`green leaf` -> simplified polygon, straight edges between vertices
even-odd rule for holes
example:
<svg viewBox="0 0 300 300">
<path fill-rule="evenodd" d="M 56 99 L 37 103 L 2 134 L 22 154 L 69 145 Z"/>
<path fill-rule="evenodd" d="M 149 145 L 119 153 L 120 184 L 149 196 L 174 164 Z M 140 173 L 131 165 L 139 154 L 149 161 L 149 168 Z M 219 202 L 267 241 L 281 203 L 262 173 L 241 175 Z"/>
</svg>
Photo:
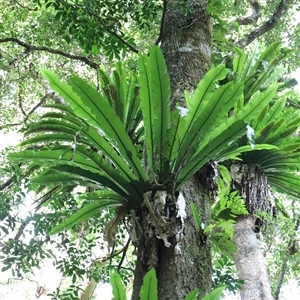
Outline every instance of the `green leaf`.
<svg viewBox="0 0 300 300">
<path fill-rule="evenodd" d="M 117 273 L 113 273 L 110 278 L 110 282 L 112 286 L 113 292 L 114 300 L 126 300 L 126 293 L 125 288 L 122 282 L 121 276 Z"/>
<path fill-rule="evenodd" d="M 128 133 L 131 132 L 135 132 L 140 124 L 142 120 L 142 113 L 140 107 L 139 87 L 137 85 L 137 81 L 136 76 L 132 75 L 129 80 L 127 89 L 126 93 L 125 110 L 125 128 Z"/>
<path fill-rule="evenodd" d="M 278 172 L 272 171 L 274 172 L 267 171 L 265 172 L 267 176 L 270 186 L 279 192 L 285 194 L 298 198 L 300 195 L 299 187 L 300 185 L 300 176 L 298 175 L 293 174 L 284 172 L 279 172 L 280 168 L 277 168 Z"/>
<path fill-rule="evenodd" d="M 204 138 L 199 134 L 197 141 L 193 141 L 195 137 L 202 128 L 207 120 L 210 126 L 211 125 L 211 120 L 217 116 L 214 113 L 215 108 L 220 111 L 222 105 L 221 101 L 224 101 L 223 95 L 223 90 L 229 89 L 229 85 L 223 87 L 217 92 L 212 90 L 215 88 L 215 82 L 224 78 L 228 72 L 224 65 L 220 65 L 207 72 L 203 79 L 199 83 L 189 103 L 188 112 L 185 117 L 181 118 L 178 132 L 180 141 L 179 150 L 176 161 L 173 165 L 172 169 L 179 171 L 180 169 L 180 165 L 184 163 L 184 157 L 189 156 L 188 153 L 193 152 L 193 149 L 189 149 L 192 143 L 196 144 L 199 139 Z M 210 102 L 211 97 L 213 97 L 213 103 Z M 225 106 L 226 102 L 222 104 Z"/>
<path fill-rule="evenodd" d="M 183 168 L 179 174 L 177 183 L 176 188 L 178 188 L 187 180 L 198 170 L 207 162 L 211 159 L 216 157 L 224 149 L 225 149 L 240 137 L 245 134 L 246 127 L 243 121 L 238 121 L 232 124 L 228 128 L 226 122 L 219 126 L 223 129 L 217 128 L 213 135 L 213 139 L 207 138 L 207 139 L 196 153 L 190 160 Z M 218 158 L 221 159 L 221 157 Z"/>
<path fill-rule="evenodd" d="M 231 176 L 229 170 L 224 166 L 220 164 L 218 164 L 218 171 L 221 177 L 224 181 L 225 182 L 229 185 L 231 182 Z"/>
<path fill-rule="evenodd" d="M 71 106 L 77 116 L 86 120 L 93 126 L 100 129 L 106 133 L 108 138 L 115 142 L 116 147 L 129 164 L 138 177 L 141 179 L 141 186 L 146 180 L 146 176 L 138 157 L 135 148 L 126 132 L 124 127 L 112 108 L 107 102 L 102 99 L 101 95 L 88 84 L 78 77 L 74 76 L 69 81 L 72 87 L 64 83 L 62 83 L 57 79 L 53 73 L 47 70 L 42 71 L 44 77 L 49 81 L 51 88 L 58 92 Z"/>
<path fill-rule="evenodd" d="M 74 214 L 61 223 L 54 227 L 49 233 L 49 236 L 65 230 L 72 228 L 74 225 L 82 223 L 88 219 L 100 213 L 102 209 L 109 207 L 116 207 L 121 206 L 124 201 L 122 197 L 117 194 L 113 192 L 109 192 L 108 190 L 104 190 L 106 193 L 106 195 L 99 196 L 99 199 L 95 202 L 86 205 Z"/>
<path fill-rule="evenodd" d="M 10 159 L 21 161 L 33 162 L 39 165 L 44 165 L 48 167 L 59 165 L 64 165 L 78 167 L 81 169 L 97 174 L 99 179 L 106 179 L 105 182 L 111 187 L 119 187 L 115 191 L 120 193 L 120 188 L 123 193 L 130 195 L 130 199 L 134 202 L 139 203 L 142 201 L 142 191 L 137 182 L 125 178 L 104 159 L 96 153 L 88 151 L 82 145 L 77 145 L 76 150 L 72 152 L 69 147 L 62 146 L 58 146 L 51 150 L 44 149 L 37 151 L 26 150 L 18 153 L 12 153 L 9 155 Z"/>
<path fill-rule="evenodd" d="M 270 61 L 272 59 L 280 53 L 281 42 L 273 42 L 261 55 L 259 61 L 263 62 L 264 61 L 268 60 Z"/>
<path fill-rule="evenodd" d="M 246 56 L 245 52 L 241 49 L 235 46 L 234 45 L 234 49 L 237 54 L 238 54 L 233 60 L 233 69 L 235 73 L 240 74 L 241 74 L 244 65 L 245 59 L 246 61 Z"/>
<path fill-rule="evenodd" d="M 274 84 L 268 88 L 265 92 L 257 92 L 253 95 L 249 101 L 244 107 L 243 109 L 239 110 L 236 116 L 238 119 L 243 120 L 248 124 L 250 124 L 252 119 L 256 117 L 257 113 L 258 112 L 262 110 L 265 106 L 269 104 L 274 97 L 274 96 L 276 92 L 277 86 L 278 85 Z"/>
<path fill-rule="evenodd" d="M 234 150 L 230 151 L 226 151 L 222 152 L 222 158 L 217 161 L 222 161 L 230 159 L 237 159 L 238 156 L 243 153 L 248 152 L 263 150 L 278 150 L 278 147 L 268 144 L 255 144 L 254 146 L 248 145 L 242 146 Z"/>
<path fill-rule="evenodd" d="M 200 290 L 196 289 L 192 291 L 183 299 L 186 300 L 196 300 L 198 299 L 199 291 Z"/>
<path fill-rule="evenodd" d="M 283 171 L 299 171 L 300 167 L 300 158 L 298 153 L 294 154 L 284 153 L 277 151 L 273 152 L 267 152 L 265 157 L 260 157 L 258 161 L 256 162 L 266 171 L 273 170 L 277 169 Z"/>
<path fill-rule="evenodd" d="M 1 272 L 4 272 L 10 269 L 11 269 L 12 265 L 9 264 L 9 265 L 2 267 Z"/>
<path fill-rule="evenodd" d="M 216 288 L 207 295 L 200 299 L 203 300 L 218 300 L 221 296 L 223 292 L 223 291 L 226 286 L 221 286 L 217 288 Z"/>
<path fill-rule="evenodd" d="M 182 145 L 181 151 L 178 156 L 183 158 L 190 155 L 195 153 L 195 150 L 199 145 L 206 135 L 214 129 L 217 124 L 221 123 L 221 119 L 227 118 L 228 112 L 240 98 L 242 95 L 243 89 L 243 85 L 240 83 L 233 83 L 231 82 L 225 85 L 224 85 L 219 88 L 211 95 L 209 100 L 203 106 L 201 110 L 201 114 L 197 119 L 193 120 L 190 130 L 186 135 L 186 146 Z"/>
<path fill-rule="evenodd" d="M 143 279 L 143 283 L 140 292 L 140 299 L 143 300 L 156 300 L 158 299 L 157 290 L 157 281 L 156 274 L 154 268 L 153 268 L 147 272 Z"/>
<path fill-rule="evenodd" d="M 104 101 L 102 101 L 99 98 L 100 94 L 84 81 L 78 77 L 74 76 L 69 81 L 73 88 L 76 93 L 80 96 L 84 103 L 87 110 L 91 110 L 94 117 L 95 123 L 99 123 L 97 127 L 107 133 L 107 138 L 111 139 L 116 142 L 116 146 L 122 155 L 130 165 L 133 170 L 140 179 L 142 186 L 144 181 L 146 181 L 146 176 L 143 168 L 137 155 L 136 150 L 130 138 L 126 132 L 124 126 L 116 115 L 114 110 Z"/>
<path fill-rule="evenodd" d="M 178 154 L 179 144 L 180 140 L 179 139 L 179 130 L 180 132 L 179 124 L 183 125 L 184 123 L 180 118 L 179 112 L 176 108 L 176 110 L 172 111 L 171 118 L 171 123 L 170 127 L 167 132 L 167 143 L 165 148 L 164 149 L 164 157 L 166 158 L 167 162 L 171 162 L 175 159 Z"/>
<path fill-rule="evenodd" d="M 74 142 L 74 135 L 71 135 L 67 133 L 63 133 L 59 134 L 47 134 L 39 135 L 35 137 L 27 139 L 24 141 L 20 142 L 17 146 L 23 146 L 36 144 L 40 143 L 57 142 L 70 142 L 70 143 Z"/>
<path fill-rule="evenodd" d="M 119 172 L 121 173 L 123 177 L 127 177 L 129 181 L 134 181 L 138 179 L 132 172 L 132 171 L 129 166 L 123 159 L 123 158 L 104 137 L 99 134 L 95 128 L 89 127 L 88 129 L 84 130 L 81 131 L 81 135 L 80 136 L 86 139 L 87 143 L 91 146 L 96 148 L 98 152 L 99 154 L 99 152 L 111 161 Z"/>
<path fill-rule="evenodd" d="M 33 133 L 48 132 L 57 132 L 62 134 L 67 133 L 67 134 L 75 136 L 76 134 L 80 129 L 81 128 L 77 126 L 70 123 L 58 120 L 50 119 L 46 120 L 42 120 L 42 121 L 30 124 L 28 129 L 26 129 L 25 134 L 25 136 L 29 136 L 28 135 Z"/>
<path fill-rule="evenodd" d="M 67 174 L 71 174 L 72 177 L 79 178 L 79 180 L 86 180 L 95 184 L 96 185 L 104 186 L 111 189 L 126 199 L 135 201 L 130 195 L 127 191 L 125 191 L 114 182 L 108 178 L 105 174 L 100 172 L 98 173 L 91 172 L 87 170 L 81 169 L 82 168 L 66 165 L 61 165 L 63 166 L 58 166 L 52 167 L 52 169 L 59 172 L 63 172 Z M 43 182 L 47 183 L 47 177 Z"/>
<path fill-rule="evenodd" d="M 257 69 L 257 62 L 259 58 L 260 54 L 259 44 L 257 43 L 256 43 L 249 54 L 247 55 L 243 65 L 243 68 L 237 79 L 238 81 L 242 81 L 246 79 L 246 77 L 250 75 L 256 71 Z"/>
<path fill-rule="evenodd" d="M 88 123 L 87 123 L 83 120 L 78 118 L 71 112 L 66 113 L 56 112 L 51 111 L 44 114 L 39 118 L 44 119 L 58 119 L 66 121 L 68 121 L 75 126 L 79 127 L 77 128 L 89 127 Z M 64 110 L 61 111 L 64 112 Z"/>
<path fill-rule="evenodd" d="M 74 176 L 68 174 L 58 173 L 50 173 L 50 175 L 47 171 L 47 173 L 43 173 L 36 177 L 32 180 L 32 183 L 36 183 L 36 184 L 48 186 L 51 185 L 65 186 L 70 185 L 77 185 L 84 186 L 89 185 L 93 183 L 92 181 L 89 181 L 84 178 L 82 178 Z"/>
<path fill-rule="evenodd" d="M 115 88 L 116 95 L 115 98 L 115 111 L 118 116 L 123 124 L 125 124 L 125 115 L 126 87 L 127 85 L 126 80 L 126 76 L 123 68 L 122 67 L 122 63 L 119 61 L 117 64 L 117 68 L 118 69 L 113 72 L 113 80 Z"/>
<path fill-rule="evenodd" d="M 144 55 L 139 55 L 139 64 L 140 76 L 139 78 L 141 107 L 145 129 L 145 139 L 149 168 L 159 172 L 158 173 L 160 179 L 164 171 L 164 148 L 166 147 L 167 137 L 167 133 L 170 123 L 170 83 L 164 58 L 161 49 L 158 47 L 153 47 L 150 52 L 150 56 Z"/>
</svg>

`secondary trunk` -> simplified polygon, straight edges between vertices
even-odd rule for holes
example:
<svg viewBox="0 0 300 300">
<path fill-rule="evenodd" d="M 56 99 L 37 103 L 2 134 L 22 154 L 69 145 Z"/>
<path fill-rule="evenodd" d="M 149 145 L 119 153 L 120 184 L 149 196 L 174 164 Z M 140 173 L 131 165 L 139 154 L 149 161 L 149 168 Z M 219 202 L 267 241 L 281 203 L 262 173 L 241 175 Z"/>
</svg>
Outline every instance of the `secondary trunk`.
<svg viewBox="0 0 300 300">
<path fill-rule="evenodd" d="M 143 277 L 149 267 L 149 262 L 156 263 L 158 282 L 159 299 L 182 300 L 192 289 L 200 288 L 200 295 L 210 292 L 212 267 L 209 241 L 202 236 L 193 219 L 189 203 L 194 202 L 198 209 L 201 220 L 204 224 L 208 224 L 210 212 L 210 194 L 204 183 L 195 177 L 182 187 L 180 193 L 185 198 L 187 217 L 185 221 L 183 236 L 180 246 L 180 254 L 176 249 L 175 237 L 170 239 L 171 246 L 167 248 L 162 240 L 157 240 L 155 236 L 148 236 L 146 217 L 147 210 L 141 213 L 137 218 L 143 236 L 139 241 L 132 299 L 139 300 L 139 292 Z M 200 80 L 210 67 L 211 45 L 211 27 L 210 20 L 206 13 L 207 1 L 191 0 L 187 1 L 177 0 L 165 1 L 165 12 L 162 35 L 161 45 L 166 61 L 171 82 L 172 100 L 172 110 L 178 102 L 180 106 L 185 106 L 183 94 L 184 89 L 192 93 Z"/>
<path fill-rule="evenodd" d="M 262 222 L 253 215 L 259 212 L 272 213 L 272 206 L 269 197 L 270 196 L 267 178 L 261 169 L 257 165 L 237 164 L 233 164 L 231 167 L 232 185 L 233 189 L 238 190 L 245 202 L 249 215 L 237 218 L 234 233 L 234 243 L 237 249 L 235 256 L 235 262 L 239 279 L 245 280 L 241 292 L 241 300 L 273 300 L 271 292 L 267 269 L 265 260 L 254 230 L 259 230 L 258 224 Z"/>
<path fill-rule="evenodd" d="M 271 292 L 267 269 L 265 259 L 262 252 L 254 231 L 255 221 L 255 217 L 251 216 L 240 217 L 236 223 L 234 233 L 234 243 L 237 249 L 235 256 L 235 261 L 237 272 L 239 279 L 243 279 L 244 281 L 241 292 L 241 300 L 272 300 L 273 298 Z"/>
</svg>

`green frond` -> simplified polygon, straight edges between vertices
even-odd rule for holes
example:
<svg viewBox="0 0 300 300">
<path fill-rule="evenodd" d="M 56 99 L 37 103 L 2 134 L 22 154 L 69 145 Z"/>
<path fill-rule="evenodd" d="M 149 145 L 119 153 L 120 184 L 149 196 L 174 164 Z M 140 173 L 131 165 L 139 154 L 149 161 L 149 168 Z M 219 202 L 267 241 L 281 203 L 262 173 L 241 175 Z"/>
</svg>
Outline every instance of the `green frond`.
<svg viewBox="0 0 300 300">
<path fill-rule="evenodd" d="M 241 49 L 235 46 L 234 47 L 234 51 L 238 54 L 234 57 L 233 62 L 233 70 L 236 74 L 240 74 L 238 78 L 237 78 L 239 82 L 241 80 L 241 76 L 245 61 L 247 57 L 245 52 Z"/>
<path fill-rule="evenodd" d="M 110 105 L 114 110 L 121 121 L 124 125 L 127 133 L 132 133 L 136 131 L 137 127 L 141 121 L 141 115 L 139 99 L 139 88 L 137 85 L 137 79 L 134 73 L 129 76 L 126 76 L 124 67 L 121 62 L 118 62 L 114 71 L 113 71 L 111 76 L 107 75 L 104 70 L 100 70 L 99 73 L 100 77 L 102 94 L 104 94 L 108 101 Z"/>
<path fill-rule="evenodd" d="M 109 105 L 107 101 L 103 101 L 101 95 L 89 85 L 81 79 L 75 76 L 69 80 L 70 86 L 59 81 L 52 72 L 43 70 L 44 77 L 50 82 L 51 87 L 59 93 L 70 105 L 74 112 L 78 117 L 86 120 L 93 126 L 108 134 L 106 136 L 110 141 L 114 143 L 116 148 L 120 151 L 120 153 L 128 163 L 142 183 L 146 181 L 146 176 L 138 157 L 134 146 L 123 125 L 111 106 Z"/>
<path fill-rule="evenodd" d="M 85 205 L 79 210 L 74 214 L 61 223 L 54 227 L 49 233 L 49 235 L 55 234 L 64 230 L 72 228 L 75 225 L 80 224 L 92 217 L 99 215 L 104 208 L 111 207 L 116 207 L 120 206 L 124 203 L 124 199 L 119 195 L 109 190 L 101 190 L 97 193 L 99 198 L 95 202 Z"/>
<path fill-rule="evenodd" d="M 257 131 L 261 130 L 262 128 L 268 124 L 273 121 L 281 115 L 286 103 L 286 99 L 283 97 L 276 101 L 272 107 L 266 106 L 264 109 L 265 113 L 263 117 L 262 114 L 256 119 L 253 120 L 252 127 Z"/>
<path fill-rule="evenodd" d="M 55 132 L 63 134 L 67 134 L 75 136 L 76 134 L 80 129 L 81 128 L 77 126 L 68 122 L 52 119 L 46 119 L 48 120 L 44 120 L 30 124 L 24 133 L 24 137 L 34 133 L 35 133 Z"/>
<path fill-rule="evenodd" d="M 157 288 L 158 282 L 154 268 L 151 268 L 146 274 L 143 279 L 143 283 L 141 287 L 139 295 L 140 295 L 140 300 L 158 300 L 158 293 Z"/>
<path fill-rule="evenodd" d="M 246 131 L 246 126 L 245 122 L 249 124 L 256 115 L 258 111 L 266 106 L 273 98 L 276 91 L 276 85 L 273 85 L 264 92 L 260 93 L 260 92 L 255 93 L 247 104 L 235 114 L 226 120 L 214 129 L 199 146 L 199 148 L 180 172 L 178 179 L 180 181 L 179 185 L 190 177 L 205 164 L 208 160 L 213 159 L 222 160 L 222 157 L 231 157 L 231 151 L 235 152 L 235 148 L 227 148 L 233 143 L 237 141 L 240 137 L 245 135 Z"/>
<path fill-rule="evenodd" d="M 224 92 L 233 90 L 231 83 L 223 88 L 219 88 L 216 96 L 214 96 L 215 82 L 225 78 L 228 72 L 224 65 L 220 65 L 208 71 L 197 87 L 193 95 L 190 100 L 187 100 L 188 104 L 188 111 L 186 115 L 180 119 L 180 122 L 178 126 L 179 143 L 178 154 L 176 160 L 173 164 L 172 169 L 175 170 L 179 170 L 180 165 L 185 164 L 185 158 L 195 149 L 190 149 L 191 143 L 196 144 L 201 138 L 201 140 L 205 138 L 198 134 L 197 141 L 192 140 L 203 127 L 207 118 L 212 122 L 211 113 L 215 113 L 213 117 L 215 118 L 221 111 L 222 102 L 218 101 L 222 98 L 223 103 L 226 98 L 222 97 Z M 211 103 L 211 97 L 213 97 L 213 103 Z"/>
<path fill-rule="evenodd" d="M 203 141 L 208 132 L 212 132 L 216 125 L 221 123 L 228 118 L 228 112 L 241 97 L 243 90 L 243 84 L 231 82 L 225 85 L 224 85 L 217 89 L 214 93 L 210 95 L 210 98 L 207 102 L 203 103 L 203 107 L 199 107 L 199 110 L 201 110 L 201 114 L 193 120 L 189 129 L 185 136 L 185 140 L 182 144 L 180 150 L 178 154 L 178 160 L 175 169 L 178 168 L 181 162 L 187 160 L 184 158 L 189 157 L 195 153 L 195 151 Z M 184 121 L 189 122 L 189 111 Z M 192 101 L 196 102 L 193 96 Z"/>
<path fill-rule="evenodd" d="M 216 156 L 216 160 L 219 162 L 221 162 L 227 160 L 241 160 L 243 159 L 238 156 L 240 156 L 244 153 L 257 151 L 268 150 L 276 150 L 278 149 L 276 146 L 268 144 L 257 144 L 253 145 L 247 145 L 239 147 L 233 150 L 230 149 L 226 150 L 220 152 L 219 156 Z"/>
<path fill-rule="evenodd" d="M 257 42 L 251 50 L 250 53 L 246 55 L 246 57 L 243 62 L 243 67 L 241 68 L 242 67 L 238 68 L 241 70 L 239 74 L 238 72 L 237 78 L 237 81 L 241 81 L 239 82 L 245 81 L 246 78 L 257 71 L 257 62 L 261 53 L 258 45 Z"/>
<path fill-rule="evenodd" d="M 187 180 L 209 160 L 215 158 L 216 154 L 217 154 L 237 140 L 240 137 L 245 134 L 245 123 L 242 121 L 235 121 L 231 126 L 222 125 L 217 128 L 219 129 L 215 131 L 213 137 L 209 138 L 201 145 L 199 149 L 196 153 L 184 167 L 183 167 L 178 176 L 178 182 L 176 188 L 179 188 L 181 184 Z M 222 129 L 219 128 L 222 126 Z"/>
<path fill-rule="evenodd" d="M 115 111 L 118 116 L 123 124 L 125 124 L 125 115 L 126 95 L 127 84 L 125 72 L 122 66 L 122 62 L 118 62 L 117 65 L 117 69 L 113 71 L 113 81 L 115 89 Z"/>
<path fill-rule="evenodd" d="M 291 153 L 291 154 L 280 151 L 269 151 L 271 152 L 266 152 L 264 156 L 263 157 L 259 157 L 259 159 L 257 163 L 263 168 L 265 172 L 277 170 L 280 171 L 292 172 L 300 170 L 300 153 Z"/>
<path fill-rule="evenodd" d="M 47 134 L 39 135 L 35 137 L 27 139 L 19 143 L 17 146 L 24 146 L 37 144 L 42 143 L 47 143 L 51 142 L 53 143 L 62 142 L 66 142 L 73 143 L 74 141 L 74 135 L 72 135 L 65 133 L 61 133 L 63 134 Z"/>
<path fill-rule="evenodd" d="M 86 178 L 73 176 L 70 174 L 56 172 L 54 173 L 46 171 L 46 172 L 40 174 L 32 180 L 32 184 L 33 183 L 44 186 L 70 186 L 68 185 L 75 186 L 79 186 L 77 185 L 83 186 L 87 186 L 95 183 L 96 182 L 88 181 Z"/>
<path fill-rule="evenodd" d="M 175 159 L 178 154 L 179 145 L 180 141 L 179 138 L 180 124 L 182 127 L 184 121 L 180 118 L 180 115 L 178 110 L 173 110 L 171 116 L 171 120 L 170 127 L 167 132 L 167 143 L 165 148 L 164 149 L 164 157 L 166 158 L 167 162 L 171 162 L 175 160 Z M 175 170 L 171 170 L 172 173 Z"/>
<path fill-rule="evenodd" d="M 282 193 L 299 198 L 300 194 L 300 189 L 299 191 L 300 183 L 300 176 L 292 173 L 282 172 L 279 171 L 280 170 L 279 168 L 277 173 L 275 170 L 274 172 L 270 172 L 266 171 L 265 173 L 267 176 L 270 186 L 280 193 Z"/>
<path fill-rule="evenodd" d="M 40 165 L 49 167 L 60 166 L 72 166 L 100 175 L 100 179 L 104 177 L 107 179 L 105 183 L 109 181 L 114 184 L 106 185 L 112 188 L 115 186 L 119 187 L 115 191 L 119 193 L 120 191 L 131 196 L 133 202 L 140 202 L 142 198 L 142 189 L 138 182 L 134 181 L 130 178 L 123 177 L 114 167 L 97 153 L 88 151 L 82 145 L 77 145 L 74 151 L 69 148 L 71 147 L 57 146 L 52 150 L 44 149 L 37 151 L 26 150 L 18 153 L 12 153 L 9 157 L 13 160 L 39 164 Z M 105 182 L 98 182 L 102 185 Z"/>
<path fill-rule="evenodd" d="M 115 272 L 110 277 L 110 283 L 112 287 L 113 298 L 116 300 L 125 300 L 127 299 L 126 295 L 126 291 L 123 283 L 120 274 L 119 274 Z M 156 300 L 155 298 L 154 300 Z"/>
<path fill-rule="evenodd" d="M 140 107 L 139 88 L 137 85 L 137 80 L 135 75 L 131 75 L 131 76 L 128 82 L 128 86 L 125 97 L 126 98 L 125 105 L 125 128 L 128 133 L 132 132 L 136 132 L 136 131 L 142 120 L 142 113 Z"/>
<path fill-rule="evenodd" d="M 57 119 L 67 121 L 76 126 L 79 128 L 86 127 L 90 126 L 85 121 L 74 116 L 70 113 L 66 113 L 56 112 L 50 111 L 39 117 L 42 119 Z"/>
<path fill-rule="evenodd" d="M 143 116 L 145 131 L 145 141 L 149 168 L 158 173 L 159 178 L 161 178 L 164 171 L 164 149 L 167 143 L 167 131 L 170 125 L 170 83 L 164 58 L 159 47 L 154 47 L 150 52 L 150 57 L 144 54 L 139 56 L 139 66 L 140 74 L 139 78 L 140 90 L 140 103 Z"/>
<path fill-rule="evenodd" d="M 72 165 L 59 165 L 61 166 L 56 166 L 52 167 L 53 170 L 67 174 L 80 180 L 86 180 L 90 183 L 91 182 L 96 185 L 105 187 L 110 189 L 114 191 L 129 201 L 130 200 L 132 200 L 132 203 L 138 203 L 140 202 L 136 199 L 132 199 L 132 198 L 127 191 L 126 191 L 121 187 L 120 187 L 106 176 L 104 173 L 100 172 L 97 173 L 86 170 L 79 167 L 76 167 Z M 142 200 L 139 201 L 142 202 Z"/>
</svg>

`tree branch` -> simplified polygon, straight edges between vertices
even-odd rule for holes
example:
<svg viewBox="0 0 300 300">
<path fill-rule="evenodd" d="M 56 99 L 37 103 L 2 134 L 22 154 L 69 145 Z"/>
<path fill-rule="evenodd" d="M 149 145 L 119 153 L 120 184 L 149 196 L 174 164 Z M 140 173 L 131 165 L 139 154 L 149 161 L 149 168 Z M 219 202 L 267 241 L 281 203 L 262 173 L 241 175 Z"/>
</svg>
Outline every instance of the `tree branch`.
<svg viewBox="0 0 300 300">
<path fill-rule="evenodd" d="M 35 110 L 43 104 L 50 95 L 47 92 L 42 98 L 27 114 L 21 108 L 23 115 L 24 113 L 25 117 L 22 122 L 16 123 L 7 124 L 3 125 L 0 126 L 0 130 L 1 130 L 7 127 L 13 127 L 18 126 L 22 124 L 28 120 L 31 114 L 32 115 L 35 111 Z"/>
<path fill-rule="evenodd" d="M 17 3 L 16 1 L 17 5 L 21 6 L 20 7 L 29 11 L 37 11 L 38 9 L 38 7 L 33 8 L 29 8 L 29 7 L 23 5 L 17 1 Z"/>
<path fill-rule="evenodd" d="M 29 111 L 23 121 L 24 122 L 26 122 L 31 114 L 33 114 L 37 108 L 41 106 L 46 100 L 49 96 L 47 93 L 46 95 L 44 95 L 40 101 Z"/>
<path fill-rule="evenodd" d="M 20 46 L 24 47 L 27 51 L 32 51 L 30 52 L 37 51 L 41 51 L 59 55 L 67 58 L 80 61 L 84 63 L 92 68 L 98 70 L 100 66 L 96 63 L 88 59 L 87 57 L 83 56 L 75 55 L 56 49 L 44 46 L 35 46 L 24 42 L 16 38 L 12 37 L 8 37 L 6 38 L 0 39 L 0 43 L 14 42 Z"/>
<path fill-rule="evenodd" d="M 4 190 L 5 188 L 10 186 L 14 181 L 16 177 L 15 176 L 14 174 L 11 178 L 10 178 L 5 182 L 1 185 L 0 186 L 0 191 Z"/>
<path fill-rule="evenodd" d="M 254 30 L 247 35 L 236 43 L 237 47 L 244 48 L 256 39 L 274 28 L 278 23 L 278 22 L 287 10 L 289 6 L 293 1 L 294 0 L 280 0 L 280 1 L 276 7 L 275 10 L 270 18 L 262 25 L 258 28 Z"/>
<path fill-rule="evenodd" d="M 252 13 L 251 15 L 247 15 L 243 18 L 237 18 L 236 22 L 237 21 L 239 25 L 246 25 L 255 24 L 260 16 L 261 10 L 260 6 L 257 0 L 248 0 L 248 1 L 251 6 Z"/>
<path fill-rule="evenodd" d="M 0 126 L 0 130 L 1 130 L 7 127 L 15 127 L 20 125 L 23 123 L 11 123 L 9 124 L 5 124 Z"/>
</svg>

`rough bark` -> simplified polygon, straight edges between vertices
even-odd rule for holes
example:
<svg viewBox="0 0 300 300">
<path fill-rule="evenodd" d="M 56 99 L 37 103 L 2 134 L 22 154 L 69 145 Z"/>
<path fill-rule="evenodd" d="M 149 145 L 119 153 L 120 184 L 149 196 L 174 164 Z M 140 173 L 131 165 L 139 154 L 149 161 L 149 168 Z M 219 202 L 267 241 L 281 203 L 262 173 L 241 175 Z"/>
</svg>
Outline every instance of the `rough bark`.
<svg viewBox="0 0 300 300">
<path fill-rule="evenodd" d="M 139 299 L 139 291 L 143 277 L 149 267 L 149 261 L 153 260 L 157 262 L 156 268 L 158 280 L 158 299 L 182 300 L 192 289 L 200 288 L 200 294 L 203 295 L 210 291 L 212 266 L 209 241 L 203 237 L 194 222 L 189 203 L 194 202 L 199 212 L 201 220 L 205 224 L 209 223 L 210 207 L 210 195 L 208 191 L 198 178 L 194 177 L 182 187 L 180 192 L 186 200 L 186 209 L 187 217 L 184 224 L 184 231 L 180 247 L 181 252 L 179 255 L 175 250 L 175 237 L 171 237 L 168 241 L 172 244 L 167 248 L 162 240 L 157 240 L 156 237 L 145 236 L 147 228 L 145 212 L 138 215 L 139 223 L 144 235 L 139 241 L 132 299 L 135 300 Z M 210 67 L 211 45 L 211 23 L 205 12 L 207 1 L 188 0 L 188 1 L 169 0 L 165 2 L 165 10 L 161 36 L 161 45 L 166 61 L 171 82 L 172 102 L 172 110 L 177 104 L 185 106 L 183 99 L 183 90 L 193 92 L 198 83 Z"/>
<path fill-rule="evenodd" d="M 186 106 L 183 101 L 183 90 L 193 92 L 200 80 L 210 68 L 211 64 L 211 39 L 212 21 L 205 13 L 207 1 L 203 0 L 199 1 L 193 0 L 184 1 L 176 0 L 168 0 L 164 20 L 161 46 L 166 60 L 171 82 L 173 108 L 179 102 L 182 106 Z"/>
</svg>

